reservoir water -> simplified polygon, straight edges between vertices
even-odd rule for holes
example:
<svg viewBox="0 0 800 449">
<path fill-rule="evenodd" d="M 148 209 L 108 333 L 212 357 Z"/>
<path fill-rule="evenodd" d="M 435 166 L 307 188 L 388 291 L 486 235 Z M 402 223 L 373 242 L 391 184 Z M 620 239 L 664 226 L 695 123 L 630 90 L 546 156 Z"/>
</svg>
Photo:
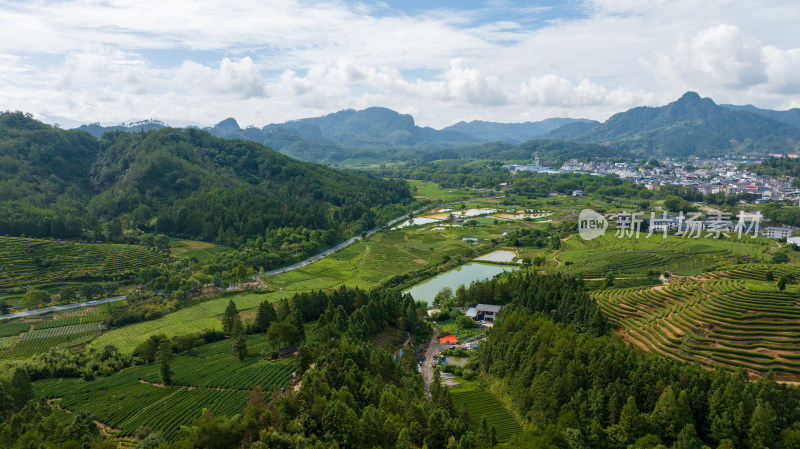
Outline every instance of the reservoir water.
<svg viewBox="0 0 800 449">
<path fill-rule="evenodd" d="M 407 291 L 416 300 L 423 301 L 431 305 L 435 295 L 445 287 L 449 287 L 455 292 L 459 285 L 464 284 L 466 288 L 474 281 L 480 281 L 492 278 L 501 273 L 517 269 L 517 267 L 503 266 L 471 262 L 437 276 L 413 287 Z"/>
</svg>

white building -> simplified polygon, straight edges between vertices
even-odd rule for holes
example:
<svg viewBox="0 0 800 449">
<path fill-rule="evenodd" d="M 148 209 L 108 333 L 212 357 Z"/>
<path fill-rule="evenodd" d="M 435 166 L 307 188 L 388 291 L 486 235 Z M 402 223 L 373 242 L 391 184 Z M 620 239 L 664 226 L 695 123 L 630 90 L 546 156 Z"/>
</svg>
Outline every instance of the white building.
<svg viewBox="0 0 800 449">
<path fill-rule="evenodd" d="M 773 239 L 788 239 L 791 235 L 791 228 L 771 227 L 765 227 L 761 234 L 765 237 Z"/>
</svg>

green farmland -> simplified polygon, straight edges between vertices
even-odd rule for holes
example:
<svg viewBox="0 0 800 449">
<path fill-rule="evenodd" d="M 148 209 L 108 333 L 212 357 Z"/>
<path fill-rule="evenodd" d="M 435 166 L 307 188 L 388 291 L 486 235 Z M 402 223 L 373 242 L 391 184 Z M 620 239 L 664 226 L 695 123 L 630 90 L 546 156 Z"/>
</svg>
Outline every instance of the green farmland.
<svg viewBox="0 0 800 449">
<path fill-rule="evenodd" d="M 294 358 L 271 362 L 258 356 L 267 345 L 262 334 L 247 338 L 251 357 L 239 362 L 232 356 L 231 341 L 225 340 L 200 347 L 191 355 L 177 357 L 174 362 L 173 386 L 159 385 L 158 365 L 150 364 L 125 369 L 115 374 L 92 381 L 80 379 L 51 379 L 34 383 L 35 390 L 44 397 L 56 398 L 59 406 L 72 412 L 87 411 L 105 424 L 118 431 L 119 436 L 130 436 L 142 425 L 163 433 L 166 438 L 174 439 L 181 435 L 180 427 L 191 424 L 192 420 L 200 417 L 204 408 L 215 414 L 228 415 L 241 414 L 253 388 L 260 387 L 267 398 L 273 389 L 285 387 L 296 369 Z"/>
<path fill-rule="evenodd" d="M 455 410 L 460 410 L 462 404 L 466 404 L 469 415 L 469 429 L 477 434 L 482 420 L 485 416 L 489 429 L 494 426 L 497 433 L 498 440 L 502 442 L 508 440 L 521 431 L 521 427 L 501 402 L 476 383 L 472 383 L 468 386 L 462 387 L 454 387 L 450 392 Z"/>
<path fill-rule="evenodd" d="M 800 377 L 800 293 L 797 286 L 791 285 L 784 291 L 779 291 L 775 283 L 736 279 L 711 280 L 674 283 L 670 285 L 648 288 L 615 289 L 605 290 L 594 295 L 604 313 L 626 339 L 647 350 L 685 361 L 730 368 L 745 368 L 754 373 L 763 374 L 772 369 L 783 380 L 796 380 Z"/>
<path fill-rule="evenodd" d="M 151 249 L 135 245 L 79 243 L 64 241 L 8 237 L 0 237 L 0 266 L 5 267 L 0 272 L 0 295 L 21 295 L 26 288 L 53 289 L 69 284 L 99 281 L 126 280 L 131 279 L 140 269 L 153 264 L 159 264 L 167 260 L 164 255 Z"/>
</svg>

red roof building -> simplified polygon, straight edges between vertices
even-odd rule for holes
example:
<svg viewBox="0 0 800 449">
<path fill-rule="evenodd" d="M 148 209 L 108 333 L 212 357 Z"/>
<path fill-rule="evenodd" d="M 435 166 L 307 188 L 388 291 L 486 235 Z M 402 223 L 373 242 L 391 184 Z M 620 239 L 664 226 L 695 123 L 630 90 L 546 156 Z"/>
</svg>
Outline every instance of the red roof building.
<svg viewBox="0 0 800 449">
<path fill-rule="evenodd" d="M 456 336 L 454 335 L 449 335 L 439 338 L 439 343 L 444 344 L 457 344 L 458 341 Z"/>
</svg>

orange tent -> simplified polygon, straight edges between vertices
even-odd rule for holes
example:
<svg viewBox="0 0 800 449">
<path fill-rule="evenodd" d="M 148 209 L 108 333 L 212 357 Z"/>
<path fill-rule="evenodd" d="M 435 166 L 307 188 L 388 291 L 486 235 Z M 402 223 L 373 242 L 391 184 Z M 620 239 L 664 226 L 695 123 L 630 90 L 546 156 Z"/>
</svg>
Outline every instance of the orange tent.
<svg viewBox="0 0 800 449">
<path fill-rule="evenodd" d="M 456 336 L 452 335 L 449 335 L 442 337 L 439 339 L 439 343 L 444 344 L 457 344 L 458 341 Z"/>
</svg>

